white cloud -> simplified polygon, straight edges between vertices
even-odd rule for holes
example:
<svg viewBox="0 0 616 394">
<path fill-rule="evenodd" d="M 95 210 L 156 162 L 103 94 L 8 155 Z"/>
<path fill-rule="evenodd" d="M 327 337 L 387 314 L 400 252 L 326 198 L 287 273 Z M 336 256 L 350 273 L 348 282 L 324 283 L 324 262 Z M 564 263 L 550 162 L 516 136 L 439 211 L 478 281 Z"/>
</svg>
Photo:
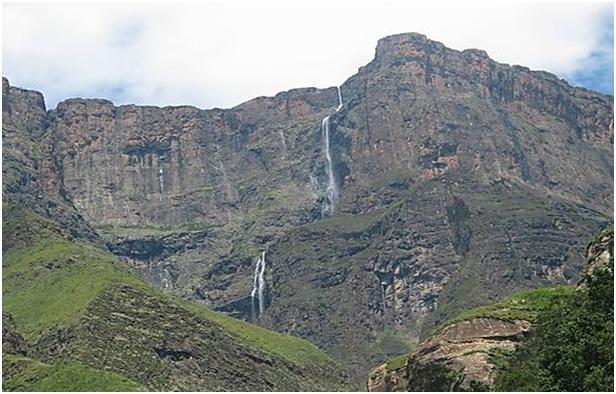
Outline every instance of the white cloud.
<svg viewBox="0 0 616 394">
<path fill-rule="evenodd" d="M 455 49 L 483 48 L 496 60 L 550 71 L 562 75 L 571 75 L 593 51 L 602 32 L 598 22 L 605 13 L 613 12 L 611 3 L 466 3 L 460 4 L 393 2 L 347 2 L 241 3 L 225 1 L 216 3 L 121 3 L 103 4 L 3 3 L 3 73 L 13 84 L 43 91 L 51 107 L 60 99 L 76 96 L 108 96 L 119 104 L 128 103 L 163 105 L 190 104 L 202 107 L 229 107 L 259 95 L 273 95 L 280 91 L 303 86 L 327 87 L 341 83 L 372 58 L 377 40 L 385 35 L 413 31 L 420 32 Z"/>
</svg>

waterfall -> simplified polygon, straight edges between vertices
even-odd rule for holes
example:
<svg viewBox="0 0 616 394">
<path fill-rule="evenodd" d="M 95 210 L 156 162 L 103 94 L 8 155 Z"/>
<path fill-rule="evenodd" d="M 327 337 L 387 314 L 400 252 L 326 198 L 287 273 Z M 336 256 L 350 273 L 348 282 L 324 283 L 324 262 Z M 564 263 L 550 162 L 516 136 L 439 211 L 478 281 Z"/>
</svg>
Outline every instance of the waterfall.
<svg viewBox="0 0 616 394">
<path fill-rule="evenodd" d="M 341 90 L 339 86 L 337 86 L 338 100 L 339 104 L 337 108 L 336 107 L 336 112 L 337 112 L 342 108 L 343 104 Z"/>
<path fill-rule="evenodd" d="M 265 308 L 265 294 L 264 294 L 266 286 L 265 279 L 264 275 L 265 275 L 266 262 L 265 257 L 265 252 L 262 252 L 261 256 L 258 260 L 255 269 L 253 281 L 253 288 L 251 292 L 251 298 L 252 314 L 253 318 L 254 318 L 262 314 Z M 255 306 L 255 299 L 258 299 L 258 315 Z"/>
<path fill-rule="evenodd" d="M 164 191 L 164 177 L 163 179 L 164 170 L 161 168 L 159 168 L 159 179 L 160 193 L 163 193 Z"/>
<path fill-rule="evenodd" d="M 261 268 L 259 273 L 258 282 L 259 309 L 259 314 L 262 314 L 264 310 L 265 298 L 264 300 L 265 281 L 264 275 L 266 266 L 265 253 L 266 252 L 262 252 L 261 261 Z"/>
<path fill-rule="evenodd" d="M 339 191 L 336 182 L 333 166 L 332 153 L 330 147 L 330 132 L 329 127 L 331 115 L 327 115 L 322 121 L 321 127 L 326 161 L 326 174 L 328 179 L 327 182 L 326 193 L 327 201 L 322 208 L 322 214 L 333 214 L 337 202 L 339 197 Z M 340 87 L 337 87 L 338 99 L 338 105 L 335 112 L 338 112 L 343 106 L 342 96 Z"/>
</svg>

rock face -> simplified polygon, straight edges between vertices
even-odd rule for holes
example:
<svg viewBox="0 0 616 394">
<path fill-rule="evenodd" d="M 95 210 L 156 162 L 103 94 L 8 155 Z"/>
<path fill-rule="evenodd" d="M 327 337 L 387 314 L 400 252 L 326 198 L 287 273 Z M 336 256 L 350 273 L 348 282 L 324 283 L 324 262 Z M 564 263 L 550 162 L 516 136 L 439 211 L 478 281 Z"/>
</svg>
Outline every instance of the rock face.
<svg viewBox="0 0 616 394">
<path fill-rule="evenodd" d="M 514 349 L 515 343 L 521 340 L 528 332 L 531 326 L 530 322 L 522 320 L 516 320 L 512 322 L 493 319 L 475 318 L 446 328 L 421 346 L 417 356 L 419 358 L 423 357 L 422 363 L 426 364 L 440 361 L 446 358 L 450 360 L 449 367 L 457 371 L 464 370 L 463 379 L 458 377 L 451 387 L 457 389 L 470 389 L 470 382 L 475 381 L 486 384 L 492 383 L 494 377 L 492 364 L 488 362 L 489 354 L 493 353 L 496 349 L 510 351 Z M 411 372 L 412 376 L 421 374 L 422 365 L 417 364 Z M 411 377 L 411 387 L 422 387 L 421 383 Z"/>
<path fill-rule="evenodd" d="M 2 78 L 2 99 L 3 183 L 3 200 L 18 203 L 61 223 L 76 237 L 96 242 L 97 238 L 96 234 L 84 220 L 74 206 L 71 198 L 66 192 L 62 183 L 62 173 L 59 169 L 57 159 L 53 152 L 47 130 L 48 113 L 46 111 L 43 95 L 38 92 L 10 86 L 7 78 Z"/>
<path fill-rule="evenodd" d="M 474 318 L 449 325 L 421 344 L 408 360 L 402 369 L 395 371 L 389 371 L 386 365 L 379 367 L 370 374 L 368 381 L 368 391 L 471 391 L 473 384 L 492 385 L 496 371 L 490 359 L 491 355 L 501 351 L 508 352 L 514 350 L 516 345 L 530 331 L 531 323 L 524 320 L 509 321 L 489 318 Z"/>
<path fill-rule="evenodd" d="M 586 263 L 583 270 L 583 278 L 578 285 L 584 285 L 586 277 L 594 275 L 597 271 L 604 270 L 611 270 L 613 273 L 614 265 L 614 254 L 613 250 L 614 242 L 614 236 L 613 229 L 607 229 L 598 234 L 589 244 L 586 249 Z"/>
<path fill-rule="evenodd" d="M 17 331 L 12 317 L 9 313 L 3 312 L 2 315 L 2 348 L 4 354 L 14 354 L 27 355 L 27 343 L 23 338 Z"/>
<path fill-rule="evenodd" d="M 250 293 L 256 259 L 262 250 L 268 250 L 267 290 L 268 307 L 258 322 L 270 328 L 308 338 L 342 359 L 359 381 L 371 365 L 409 349 L 403 342 L 425 335 L 461 310 L 494 300 L 520 289 L 558 283 L 575 283 L 582 266 L 583 239 L 612 221 L 613 106 L 611 97 L 569 85 L 548 73 L 496 63 L 480 50 L 455 51 L 415 33 L 386 37 L 378 42 L 375 58 L 341 85 L 343 106 L 337 113 L 337 89 L 298 89 L 250 101 L 230 109 L 201 110 L 193 107 L 165 107 L 115 106 L 107 100 L 69 99 L 45 114 L 38 95 L 5 85 L 9 116 L 2 128 L 16 162 L 11 175 L 26 167 L 29 173 L 2 185 L 15 199 L 39 193 L 65 211 L 86 219 L 113 252 L 128 259 L 136 271 L 156 286 L 237 316 L 250 317 Z M 330 141 L 334 174 L 341 192 L 334 216 L 321 216 L 327 184 L 320 120 L 330 114 Z M 398 348 L 383 349 L 379 338 L 391 330 L 402 339 Z M 33 160 L 21 160 L 25 147 L 40 145 Z"/>
<path fill-rule="evenodd" d="M 201 110 L 190 107 L 169 107 L 163 108 L 128 106 L 115 107 L 110 101 L 73 99 L 61 103 L 49 116 L 49 132 L 54 135 L 56 154 L 63 170 L 63 182 L 74 203 L 90 222 L 99 225 L 137 226 L 146 224 L 173 225 L 192 223 L 222 224 L 231 221 L 236 221 L 264 200 L 287 198 L 301 209 L 309 205 L 312 198 L 310 183 L 312 162 L 294 162 L 292 158 L 309 156 L 319 159 L 318 136 L 307 133 L 327 112 L 337 99 L 335 90 L 302 89 L 281 94 L 273 98 L 256 99 L 229 110 Z M 286 192 L 285 197 L 274 194 Z"/>
</svg>

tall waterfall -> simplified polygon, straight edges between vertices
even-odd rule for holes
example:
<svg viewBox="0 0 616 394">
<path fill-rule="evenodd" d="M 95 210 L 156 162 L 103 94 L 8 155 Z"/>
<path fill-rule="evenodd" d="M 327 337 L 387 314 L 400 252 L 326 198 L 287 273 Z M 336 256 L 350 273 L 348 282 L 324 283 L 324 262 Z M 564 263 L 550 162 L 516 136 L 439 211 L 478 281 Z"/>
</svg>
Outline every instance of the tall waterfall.
<svg viewBox="0 0 616 394">
<path fill-rule="evenodd" d="M 261 315 L 263 313 L 265 305 L 265 294 L 264 294 L 266 285 L 264 276 L 266 267 L 265 252 L 262 252 L 261 256 L 258 260 L 255 269 L 253 281 L 253 288 L 251 292 L 252 315 L 254 319 L 257 315 L 255 304 L 255 299 L 258 298 L 258 315 Z"/>
<path fill-rule="evenodd" d="M 159 179 L 160 193 L 163 193 L 164 191 L 164 179 L 163 174 L 164 176 L 164 172 L 163 168 L 159 168 Z"/>
<path fill-rule="evenodd" d="M 332 153 L 330 147 L 330 136 L 329 127 L 330 115 L 327 115 L 322 121 L 321 127 L 326 161 L 326 174 L 328 179 L 327 183 L 326 192 L 327 201 L 322 208 L 322 214 L 332 214 L 339 197 L 339 192 L 333 168 Z M 338 97 L 338 105 L 335 112 L 338 112 L 343 106 L 342 96 L 340 87 L 337 87 Z"/>
</svg>

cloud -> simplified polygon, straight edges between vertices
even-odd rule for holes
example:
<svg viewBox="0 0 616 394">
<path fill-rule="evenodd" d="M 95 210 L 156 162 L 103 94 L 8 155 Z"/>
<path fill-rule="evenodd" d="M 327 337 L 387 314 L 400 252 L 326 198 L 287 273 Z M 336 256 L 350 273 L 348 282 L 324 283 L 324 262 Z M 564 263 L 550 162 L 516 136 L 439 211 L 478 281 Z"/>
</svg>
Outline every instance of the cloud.
<svg viewBox="0 0 616 394">
<path fill-rule="evenodd" d="M 610 84 L 597 84 L 613 66 L 613 60 L 606 55 L 606 44 L 613 51 L 613 24 L 606 40 L 606 15 L 613 15 L 612 3 L 472 3 L 462 4 L 391 2 L 259 2 L 243 3 L 226 1 L 202 3 L 3 3 L 3 73 L 15 85 L 44 91 L 49 107 L 68 97 L 108 97 L 118 104 L 129 103 L 163 105 L 191 104 L 201 107 L 228 107 L 260 95 L 273 95 L 280 91 L 303 86 L 327 87 L 341 83 L 372 59 L 377 40 L 386 35 L 411 31 L 420 32 L 455 49 L 483 48 L 497 61 L 546 70 L 577 83 L 600 89 Z"/>
<path fill-rule="evenodd" d="M 613 94 L 614 90 L 614 22 L 613 8 L 610 13 L 605 13 L 602 17 L 599 23 L 595 24 L 597 31 L 597 42 L 592 52 L 584 59 L 580 63 L 574 71 L 564 77 L 577 85 L 583 86 L 606 93 Z"/>
</svg>

